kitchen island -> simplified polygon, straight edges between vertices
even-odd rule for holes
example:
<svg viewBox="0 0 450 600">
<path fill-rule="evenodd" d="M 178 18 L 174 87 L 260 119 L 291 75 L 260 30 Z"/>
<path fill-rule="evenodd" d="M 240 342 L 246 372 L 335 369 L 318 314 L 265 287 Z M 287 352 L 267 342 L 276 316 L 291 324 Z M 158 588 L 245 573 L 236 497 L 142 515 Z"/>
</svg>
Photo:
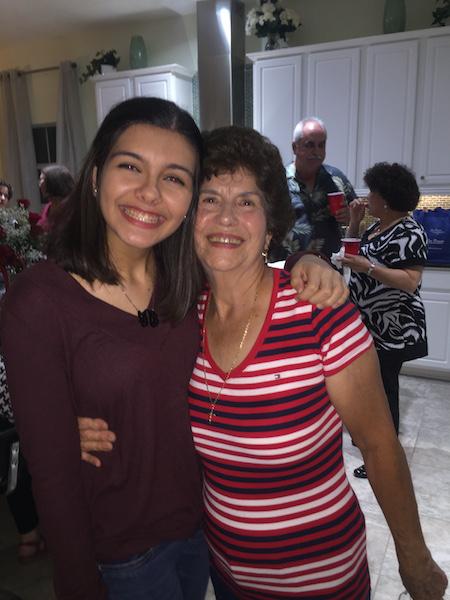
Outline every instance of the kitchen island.
<svg viewBox="0 0 450 600">
<path fill-rule="evenodd" d="M 404 364 L 402 370 L 402 374 L 428 377 L 440 379 L 450 380 L 450 267 L 439 267 L 429 266 L 424 269 L 422 281 L 421 296 L 425 305 L 429 351 L 427 356 Z"/>
</svg>

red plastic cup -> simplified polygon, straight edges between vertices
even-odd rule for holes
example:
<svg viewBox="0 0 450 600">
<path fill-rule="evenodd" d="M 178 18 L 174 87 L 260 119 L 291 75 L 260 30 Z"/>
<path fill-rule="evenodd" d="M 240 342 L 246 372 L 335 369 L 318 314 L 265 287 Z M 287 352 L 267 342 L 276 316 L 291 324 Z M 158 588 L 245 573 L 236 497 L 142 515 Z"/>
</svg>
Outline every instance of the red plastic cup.
<svg viewBox="0 0 450 600">
<path fill-rule="evenodd" d="M 341 240 L 344 246 L 344 249 L 345 253 L 353 255 L 357 255 L 359 254 L 360 246 L 360 239 L 358 238 L 344 238 Z"/>
<path fill-rule="evenodd" d="M 330 211 L 333 216 L 335 216 L 338 210 L 339 210 L 345 206 L 345 197 L 343 192 L 334 192 L 327 194 L 328 202 L 328 206 Z"/>
</svg>

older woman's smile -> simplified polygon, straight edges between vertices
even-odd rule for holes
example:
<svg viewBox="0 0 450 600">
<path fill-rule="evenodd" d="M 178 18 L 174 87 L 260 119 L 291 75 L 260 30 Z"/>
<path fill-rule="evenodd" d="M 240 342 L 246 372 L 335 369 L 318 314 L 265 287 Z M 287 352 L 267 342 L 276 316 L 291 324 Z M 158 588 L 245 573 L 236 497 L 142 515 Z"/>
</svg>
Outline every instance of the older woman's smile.
<svg viewBox="0 0 450 600">
<path fill-rule="evenodd" d="M 224 246 L 229 246 L 236 247 L 241 245 L 244 241 L 242 238 L 228 235 L 213 234 L 206 237 L 211 244 L 218 244 Z"/>
</svg>

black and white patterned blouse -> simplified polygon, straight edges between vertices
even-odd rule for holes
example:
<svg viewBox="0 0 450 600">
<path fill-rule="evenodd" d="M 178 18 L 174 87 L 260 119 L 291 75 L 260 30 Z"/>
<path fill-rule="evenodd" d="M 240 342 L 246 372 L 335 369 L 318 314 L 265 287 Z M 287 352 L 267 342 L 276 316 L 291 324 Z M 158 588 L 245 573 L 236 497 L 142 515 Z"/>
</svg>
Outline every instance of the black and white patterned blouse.
<svg viewBox="0 0 450 600">
<path fill-rule="evenodd" d="M 373 336 L 376 348 L 399 353 L 404 362 L 427 355 L 427 345 L 425 315 L 424 307 L 418 289 L 412 293 L 389 287 L 365 273 L 352 272 L 349 286 L 352 299 L 360 310 L 365 324 Z M 362 236 L 360 253 L 376 265 L 399 269 L 425 265 L 427 258 L 427 237 L 423 228 L 411 217 L 407 216 L 379 234 L 369 239 L 370 234 L 377 228 L 378 223 L 372 224 Z"/>
<path fill-rule="evenodd" d="M 13 424 L 14 420 L 11 403 L 6 377 L 6 371 L 3 357 L 0 353 L 0 416 L 6 419 Z"/>
</svg>

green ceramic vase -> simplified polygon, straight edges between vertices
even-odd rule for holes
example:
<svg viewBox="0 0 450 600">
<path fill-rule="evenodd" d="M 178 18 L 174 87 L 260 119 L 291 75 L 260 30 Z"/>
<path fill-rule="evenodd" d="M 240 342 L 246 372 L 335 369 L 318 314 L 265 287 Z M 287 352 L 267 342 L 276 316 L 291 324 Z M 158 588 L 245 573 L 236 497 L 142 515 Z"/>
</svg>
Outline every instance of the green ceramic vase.
<svg viewBox="0 0 450 600">
<path fill-rule="evenodd" d="M 385 0 L 383 22 L 383 33 L 393 33 L 405 31 L 406 19 L 406 11 L 405 0 Z"/>
<path fill-rule="evenodd" d="M 129 57 L 130 68 L 135 69 L 147 67 L 147 52 L 144 40 L 141 35 L 135 35 L 131 37 Z"/>
</svg>

